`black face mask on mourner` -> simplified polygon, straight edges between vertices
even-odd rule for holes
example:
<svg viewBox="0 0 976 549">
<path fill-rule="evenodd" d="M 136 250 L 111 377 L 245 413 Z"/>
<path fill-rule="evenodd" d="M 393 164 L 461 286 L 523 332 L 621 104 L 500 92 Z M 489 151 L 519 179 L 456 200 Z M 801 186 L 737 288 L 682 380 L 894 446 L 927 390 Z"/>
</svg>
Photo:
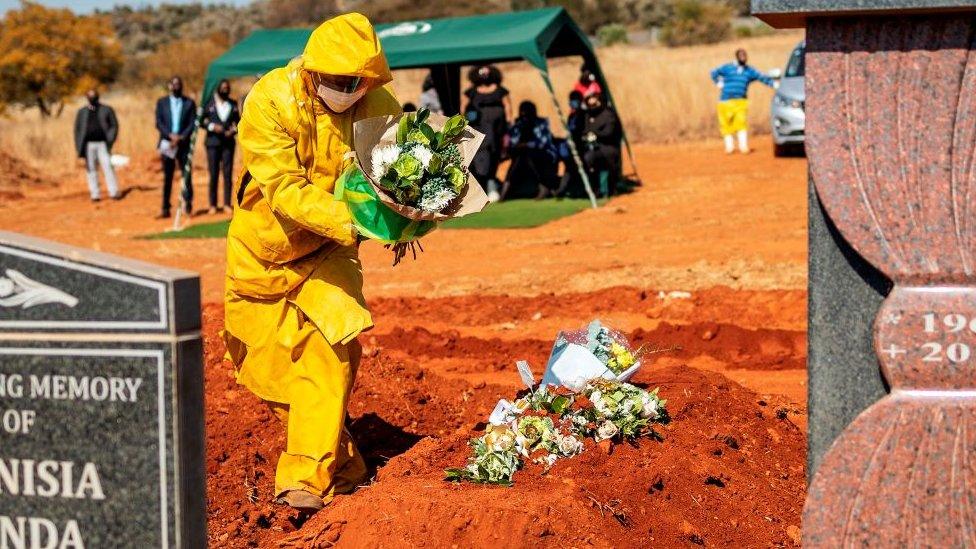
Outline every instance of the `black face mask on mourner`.
<svg viewBox="0 0 976 549">
<path fill-rule="evenodd" d="M 88 96 L 88 102 L 90 106 L 97 106 L 99 103 L 99 98 L 98 94 L 93 96 Z"/>
</svg>

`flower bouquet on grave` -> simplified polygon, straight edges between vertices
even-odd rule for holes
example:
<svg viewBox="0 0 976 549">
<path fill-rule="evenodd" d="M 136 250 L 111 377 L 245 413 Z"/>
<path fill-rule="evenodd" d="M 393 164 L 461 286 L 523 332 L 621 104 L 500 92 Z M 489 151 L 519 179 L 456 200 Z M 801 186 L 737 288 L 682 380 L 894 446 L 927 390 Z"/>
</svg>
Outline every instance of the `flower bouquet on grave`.
<svg viewBox="0 0 976 549">
<path fill-rule="evenodd" d="M 623 334 L 604 325 L 598 320 L 594 320 L 584 329 L 572 331 L 562 331 L 558 334 L 547 364 L 541 383 L 578 388 L 591 379 L 600 378 L 628 381 L 640 370 L 642 357 L 652 352 L 643 347 L 634 349 Z"/>
<path fill-rule="evenodd" d="M 666 402 L 658 397 L 658 390 L 647 391 L 628 383 L 609 379 L 591 379 L 577 391 L 547 384 L 531 388 L 529 394 L 511 403 L 503 399 L 491 414 L 485 434 L 469 441 L 473 453 L 464 467 L 446 469 L 446 480 L 493 484 L 511 485 L 513 475 L 528 461 L 541 464 L 548 470 L 557 460 L 574 456 L 584 451 L 586 439 L 595 443 L 629 441 L 645 436 L 659 437 L 651 424 L 668 422 Z"/>
<path fill-rule="evenodd" d="M 385 244 L 394 250 L 394 266 L 410 249 L 416 257 L 415 243 L 419 246 L 418 239 L 435 229 L 440 221 L 480 212 L 488 203 L 485 193 L 467 169 L 485 136 L 468 127 L 463 116 L 445 117 L 422 109 L 415 113 L 365 119 L 355 123 L 353 132 L 356 161 L 343 171 L 336 183 L 335 197 L 348 205 L 353 221 L 360 235 Z"/>
</svg>

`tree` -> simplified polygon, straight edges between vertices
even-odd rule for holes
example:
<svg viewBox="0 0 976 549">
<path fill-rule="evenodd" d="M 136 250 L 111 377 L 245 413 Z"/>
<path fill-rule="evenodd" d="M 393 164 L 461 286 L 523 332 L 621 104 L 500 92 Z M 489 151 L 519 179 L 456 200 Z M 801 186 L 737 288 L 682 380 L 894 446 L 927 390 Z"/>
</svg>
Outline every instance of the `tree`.
<svg viewBox="0 0 976 549">
<path fill-rule="evenodd" d="M 216 33 L 204 39 L 180 39 L 168 42 L 159 47 L 154 53 L 133 60 L 133 64 L 138 66 L 136 82 L 157 85 L 163 89 L 173 76 L 180 76 L 183 80 L 188 93 L 192 90 L 201 90 L 206 71 L 212 61 L 226 51 L 229 46 L 226 36 Z"/>
<path fill-rule="evenodd" d="M 113 82 L 123 61 L 120 46 L 109 23 L 100 17 L 75 15 L 69 9 L 50 9 L 30 1 L 23 1 L 19 10 L 10 10 L 0 21 L 0 109 L 10 104 L 38 107 L 43 116 L 61 112 L 64 97 L 82 92 L 88 87 Z"/>
</svg>

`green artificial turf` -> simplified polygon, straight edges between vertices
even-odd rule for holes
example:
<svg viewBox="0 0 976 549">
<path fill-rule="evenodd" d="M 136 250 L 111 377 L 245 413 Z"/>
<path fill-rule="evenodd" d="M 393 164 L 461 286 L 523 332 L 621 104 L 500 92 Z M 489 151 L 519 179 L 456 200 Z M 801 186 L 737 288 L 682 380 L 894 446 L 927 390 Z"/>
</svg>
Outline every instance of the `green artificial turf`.
<svg viewBox="0 0 976 549">
<path fill-rule="evenodd" d="M 558 219 L 577 213 L 589 207 L 590 203 L 585 199 L 559 199 L 537 200 L 524 199 L 508 201 L 489 205 L 484 211 L 461 218 L 449 220 L 441 225 L 442 229 L 482 229 L 486 228 L 505 229 L 537 227 Z M 229 225 L 228 220 L 214 222 L 193 224 L 179 231 L 169 231 L 140 237 L 147 239 L 219 238 L 226 237 Z"/>
<path fill-rule="evenodd" d="M 449 220 L 442 224 L 442 228 L 449 229 L 516 228 L 526 228 L 537 227 L 558 219 L 575 214 L 589 207 L 590 203 L 585 199 L 554 199 L 540 200 L 522 199 L 490 204 L 484 211 L 461 218 Z"/>
<path fill-rule="evenodd" d="M 139 237 L 146 239 L 173 239 L 196 238 L 225 238 L 228 232 L 230 220 L 224 220 L 215 222 L 194 224 L 186 227 L 178 231 L 168 231 Z"/>
</svg>

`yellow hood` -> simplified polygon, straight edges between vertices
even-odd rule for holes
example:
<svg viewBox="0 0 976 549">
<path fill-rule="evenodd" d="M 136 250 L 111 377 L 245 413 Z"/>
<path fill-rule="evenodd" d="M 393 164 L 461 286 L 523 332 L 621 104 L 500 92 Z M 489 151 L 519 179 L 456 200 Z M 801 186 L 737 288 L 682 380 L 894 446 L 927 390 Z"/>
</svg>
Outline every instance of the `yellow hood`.
<svg viewBox="0 0 976 549">
<path fill-rule="evenodd" d="M 349 13 L 327 20 L 314 30 L 307 43 L 302 56 L 304 69 L 315 72 L 338 75 L 356 76 L 369 79 L 369 89 L 374 89 L 391 81 L 392 77 L 378 38 L 369 20 L 359 13 Z"/>
</svg>

